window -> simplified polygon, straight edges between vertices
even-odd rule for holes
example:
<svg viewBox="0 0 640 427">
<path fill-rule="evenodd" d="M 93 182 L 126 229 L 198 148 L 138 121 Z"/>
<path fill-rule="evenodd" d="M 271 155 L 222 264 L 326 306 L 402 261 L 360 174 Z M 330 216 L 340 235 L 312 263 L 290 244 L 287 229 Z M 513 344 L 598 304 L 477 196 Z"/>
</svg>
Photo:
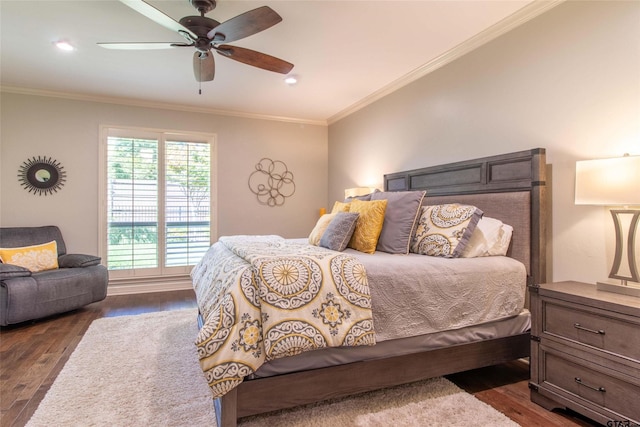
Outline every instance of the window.
<svg viewBox="0 0 640 427">
<path fill-rule="evenodd" d="M 212 224 L 212 187 L 212 169 L 215 148 L 212 135 L 147 131 L 131 129 L 102 128 L 102 173 L 103 181 L 102 220 L 102 254 L 112 278 L 145 277 L 187 274 L 205 253 L 216 236 Z"/>
</svg>

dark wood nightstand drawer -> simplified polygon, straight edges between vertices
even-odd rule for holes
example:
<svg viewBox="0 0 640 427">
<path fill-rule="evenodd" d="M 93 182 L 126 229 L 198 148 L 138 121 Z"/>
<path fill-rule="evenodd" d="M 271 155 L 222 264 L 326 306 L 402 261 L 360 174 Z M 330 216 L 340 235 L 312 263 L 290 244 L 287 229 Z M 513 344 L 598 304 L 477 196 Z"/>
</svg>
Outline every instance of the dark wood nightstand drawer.
<svg viewBox="0 0 640 427">
<path fill-rule="evenodd" d="M 593 309 L 589 311 L 583 310 L 578 305 L 565 304 L 559 301 L 548 300 L 544 301 L 543 334 L 554 335 L 638 361 L 640 361 L 640 325 L 627 319 L 617 318 L 615 313 L 599 314 Z"/>
<path fill-rule="evenodd" d="M 545 388 L 555 389 L 556 392 L 570 399 L 578 401 L 580 399 L 587 401 L 582 403 L 587 405 L 591 403 L 599 407 L 612 412 L 611 417 L 615 419 L 621 419 L 617 414 L 622 414 L 636 423 L 640 423 L 640 406 L 638 406 L 638 396 L 640 396 L 640 386 L 633 384 L 594 369 L 582 365 L 573 358 L 569 360 L 558 353 L 544 352 L 544 358 L 543 375 L 544 379 L 543 383 Z"/>
<path fill-rule="evenodd" d="M 614 421 L 628 421 L 640 427 L 640 405 L 638 405 L 640 393 L 640 298 L 598 290 L 596 285 L 570 281 L 530 286 L 530 303 L 532 319 L 531 338 L 531 400 L 548 409 L 569 408 L 605 425 Z"/>
</svg>

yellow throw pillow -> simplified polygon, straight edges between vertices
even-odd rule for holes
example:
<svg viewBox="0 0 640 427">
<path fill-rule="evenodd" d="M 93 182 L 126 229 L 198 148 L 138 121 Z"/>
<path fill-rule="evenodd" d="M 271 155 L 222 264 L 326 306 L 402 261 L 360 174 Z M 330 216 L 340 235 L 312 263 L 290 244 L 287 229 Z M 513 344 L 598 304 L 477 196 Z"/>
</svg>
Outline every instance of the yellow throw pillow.
<svg viewBox="0 0 640 427">
<path fill-rule="evenodd" d="M 349 212 L 350 210 L 350 201 L 349 203 L 339 202 L 341 201 L 336 201 L 332 209 L 331 213 L 334 214 L 340 212 Z"/>
<path fill-rule="evenodd" d="M 309 236 L 309 244 L 313 245 L 318 246 L 321 238 L 332 219 L 337 215 L 335 214 L 326 214 L 321 216 L 317 222 L 314 228 Z"/>
<path fill-rule="evenodd" d="M 355 230 L 348 245 L 348 247 L 358 250 L 358 251 L 371 254 L 375 252 L 377 243 L 381 232 L 384 221 L 384 216 L 388 200 L 362 201 L 356 199 L 350 202 L 349 212 L 355 212 L 359 214 Z"/>
<path fill-rule="evenodd" d="M 33 246 L 10 248 L 0 248 L 0 259 L 3 263 L 15 265 L 28 269 L 32 272 L 36 272 L 58 268 L 58 257 L 56 240 L 47 243 Z"/>
</svg>

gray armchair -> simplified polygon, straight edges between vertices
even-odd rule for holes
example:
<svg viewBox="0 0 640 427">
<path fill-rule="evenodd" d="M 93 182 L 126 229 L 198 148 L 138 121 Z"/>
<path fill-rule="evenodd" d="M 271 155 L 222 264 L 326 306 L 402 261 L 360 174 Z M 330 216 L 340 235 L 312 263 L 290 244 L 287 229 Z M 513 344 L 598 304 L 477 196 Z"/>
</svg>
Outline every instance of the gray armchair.
<svg viewBox="0 0 640 427">
<path fill-rule="evenodd" d="M 4 326 L 35 319 L 76 309 L 88 304 L 102 300 L 106 297 L 108 281 L 108 272 L 105 266 L 101 265 L 99 257 L 81 254 L 66 254 L 66 247 L 59 228 L 55 226 L 46 226 L 42 227 L 26 227 L 0 228 L 0 248 L 10 248 L 37 245 L 56 240 L 57 246 L 59 268 L 33 273 L 25 268 L 10 264 L 0 263 L 0 325 Z"/>
</svg>

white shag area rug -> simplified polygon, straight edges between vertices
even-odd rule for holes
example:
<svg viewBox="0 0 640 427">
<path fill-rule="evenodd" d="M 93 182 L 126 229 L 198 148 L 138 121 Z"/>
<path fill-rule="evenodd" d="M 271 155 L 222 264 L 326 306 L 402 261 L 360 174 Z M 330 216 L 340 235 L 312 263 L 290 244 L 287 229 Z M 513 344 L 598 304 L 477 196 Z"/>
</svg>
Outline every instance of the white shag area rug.
<svg viewBox="0 0 640 427">
<path fill-rule="evenodd" d="M 216 423 L 210 392 L 199 366 L 194 341 L 197 333 L 196 311 L 192 309 L 99 319 L 93 322 L 26 426 L 202 426 L 215 427 Z M 267 426 L 290 427 L 391 426 L 518 426 L 513 421 L 442 377 L 430 380 L 341 399 L 244 419 L 239 424 L 244 427 Z"/>
</svg>

